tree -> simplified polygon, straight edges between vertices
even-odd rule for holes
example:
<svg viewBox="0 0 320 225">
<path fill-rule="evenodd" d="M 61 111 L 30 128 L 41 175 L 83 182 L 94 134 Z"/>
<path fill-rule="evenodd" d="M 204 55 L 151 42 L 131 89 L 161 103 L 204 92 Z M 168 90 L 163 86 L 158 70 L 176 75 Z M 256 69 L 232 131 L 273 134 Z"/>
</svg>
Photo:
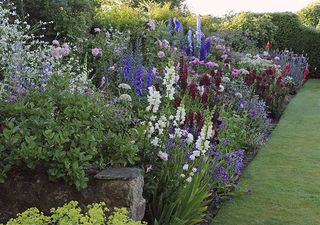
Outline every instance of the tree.
<svg viewBox="0 0 320 225">
<path fill-rule="evenodd" d="M 319 29 L 320 25 L 320 2 L 319 0 L 315 2 L 308 5 L 304 8 L 297 12 L 303 24 L 307 26 L 316 28 L 318 26 Z"/>
</svg>

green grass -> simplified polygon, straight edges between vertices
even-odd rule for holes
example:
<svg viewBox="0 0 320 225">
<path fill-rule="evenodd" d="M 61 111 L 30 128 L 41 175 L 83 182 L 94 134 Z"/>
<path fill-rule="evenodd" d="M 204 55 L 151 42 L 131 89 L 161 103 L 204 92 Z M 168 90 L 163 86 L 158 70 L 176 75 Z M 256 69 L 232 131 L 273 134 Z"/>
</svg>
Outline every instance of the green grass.
<svg viewBox="0 0 320 225">
<path fill-rule="evenodd" d="M 309 80 L 296 97 L 292 99 L 278 125 L 273 132 L 269 141 L 262 149 L 254 160 L 248 166 L 240 180 L 240 188 L 236 191 L 235 196 L 231 203 L 224 203 L 218 214 L 214 219 L 212 225 L 315 225 L 320 224 L 320 80 Z M 251 194 L 245 193 L 249 188 L 253 190 Z"/>
</svg>

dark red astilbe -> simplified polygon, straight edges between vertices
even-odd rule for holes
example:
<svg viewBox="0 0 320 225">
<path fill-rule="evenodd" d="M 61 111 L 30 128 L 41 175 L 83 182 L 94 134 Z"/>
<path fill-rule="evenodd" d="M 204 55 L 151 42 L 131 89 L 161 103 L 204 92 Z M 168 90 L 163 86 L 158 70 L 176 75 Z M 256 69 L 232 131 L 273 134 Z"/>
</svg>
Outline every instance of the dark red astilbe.
<svg viewBox="0 0 320 225">
<path fill-rule="evenodd" d="M 217 73 L 218 74 L 216 75 L 221 77 L 222 75 L 222 70 L 220 69 L 218 69 Z"/>
<path fill-rule="evenodd" d="M 207 93 L 206 92 L 202 94 L 204 95 L 201 96 L 201 100 L 202 104 L 207 105 L 208 103 L 208 101 L 209 97 Z"/>
<path fill-rule="evenodd" d="M 215 71 L 213 70 L 212 71 L 211 69 L 210 74 L 212 77 L 215 75 Z"/>
<path fill-rule="evenodd" d="M 182 74 L 182 71 L 184 63 L 184 57 L 182 54 L 180 57 L 180 62 L 179 60 L 180 66 L 179 64 L 180 74 Z"/>
<path fill-rule="evenodd" d="M 190 111 L 188 114 L 187 121 L 189 122 L 187 123 L 190 128 L 193 128 L 194 124 L 194 112 Z"/>
<path fill-rule="evenodd" d="M 178 96 L 176 96 L 175 99 L 175 107 L 178 108 L 181 104 L 181 98 Z"/>
<path fill-rule="evenodd" d="M 215 85 L 217 89 L 219 89 L 222 81 L 221 76 L 217 76 L 215 80 Z"/>
<path fill-rule="evenodd" d="M 208 75 L 204 75 L 200 80 L 200 81 L 199 85 L 202 86 L 210 86 L 211 84 L 211 80 L 209 76 Z"/>
<path fill-rule="evenodd" d="M 188 69 L 186 64 L 183 64 L 182 68 L 181 79 L 181 87 L 184 92 L 186 90 L 188 85 L 187 81 L 188 77 Z"/>
<path fill-rule="evenodd" d="M 197 85 L 195 83 L 191 83 L 189 89 L 189 94 L 192 98 L 194 101 L 197 95 Z"/>
<path fill-rule="evenodd" d="M 200 130 L 202 128 L 203 124 L 203 117 L 201 113 L 202 112 L 197 112 L 196 117 L 197 129 Z"/>
</svg>

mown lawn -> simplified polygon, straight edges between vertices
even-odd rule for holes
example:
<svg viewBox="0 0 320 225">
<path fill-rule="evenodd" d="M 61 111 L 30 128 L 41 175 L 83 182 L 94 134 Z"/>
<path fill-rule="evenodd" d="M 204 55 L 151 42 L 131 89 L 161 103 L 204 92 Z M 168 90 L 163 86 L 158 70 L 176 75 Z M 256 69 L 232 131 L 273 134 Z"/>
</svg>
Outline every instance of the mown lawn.
<svg viewBox="0 0 320 225">
<path fill-rule="evenodd" d="M 292 100 L 267 144 L 260 152 L 247 168 L 242 176 L 240 188 L 236 193 L 236 195 L 230 203 L 225 203 L 211 225 L 313 225 L 320 224 L 320 80 L 309 80 L 296 97 Z"/>
</svg>

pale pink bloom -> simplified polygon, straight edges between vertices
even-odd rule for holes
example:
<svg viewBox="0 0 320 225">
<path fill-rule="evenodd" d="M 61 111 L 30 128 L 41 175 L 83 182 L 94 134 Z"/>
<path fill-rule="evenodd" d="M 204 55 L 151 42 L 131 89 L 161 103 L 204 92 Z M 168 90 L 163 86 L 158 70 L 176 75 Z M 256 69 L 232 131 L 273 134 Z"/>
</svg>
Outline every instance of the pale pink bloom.
<svg viewBox="0 0 320 225">
<path fill-rule="evenodd" d="M 52 44 L 56 46 L 60 46 L 60 44 L 58 40 L 54 40 L 53 39 Z"/>
<path fill-rule="evenodd" d="M 159 57 L 157 58 L 161 58 L 165 57 L 165 53 L 163 51 L 159 51 L 157 55 Z"/>
<path fill-rule="evenodd" d="M 218 64 L 214 62 L 210 61 L 211 62 L 207 62 L 205 65 L 206 67 L 211 68 L 217 66 L 218 66 Z"/>
<path fill-rule="evenodd" d="M 158 156 L 161 160 L 166 161 L 168 161 L 168 154 L 165 152 L 159 151 Z"/>
<path fill-rule="evenodd" d="M 96 33 L 100 33 L 101 31 L 101 29 L 99 28 L 94 28 L 94 32 Z"/>
<path fill-rule="evenodd" d="M 102 49 L 100 48 L 93 48 L 91 51 L 92 55 L 95 57 L 102 55 Z"/>
</svg>

